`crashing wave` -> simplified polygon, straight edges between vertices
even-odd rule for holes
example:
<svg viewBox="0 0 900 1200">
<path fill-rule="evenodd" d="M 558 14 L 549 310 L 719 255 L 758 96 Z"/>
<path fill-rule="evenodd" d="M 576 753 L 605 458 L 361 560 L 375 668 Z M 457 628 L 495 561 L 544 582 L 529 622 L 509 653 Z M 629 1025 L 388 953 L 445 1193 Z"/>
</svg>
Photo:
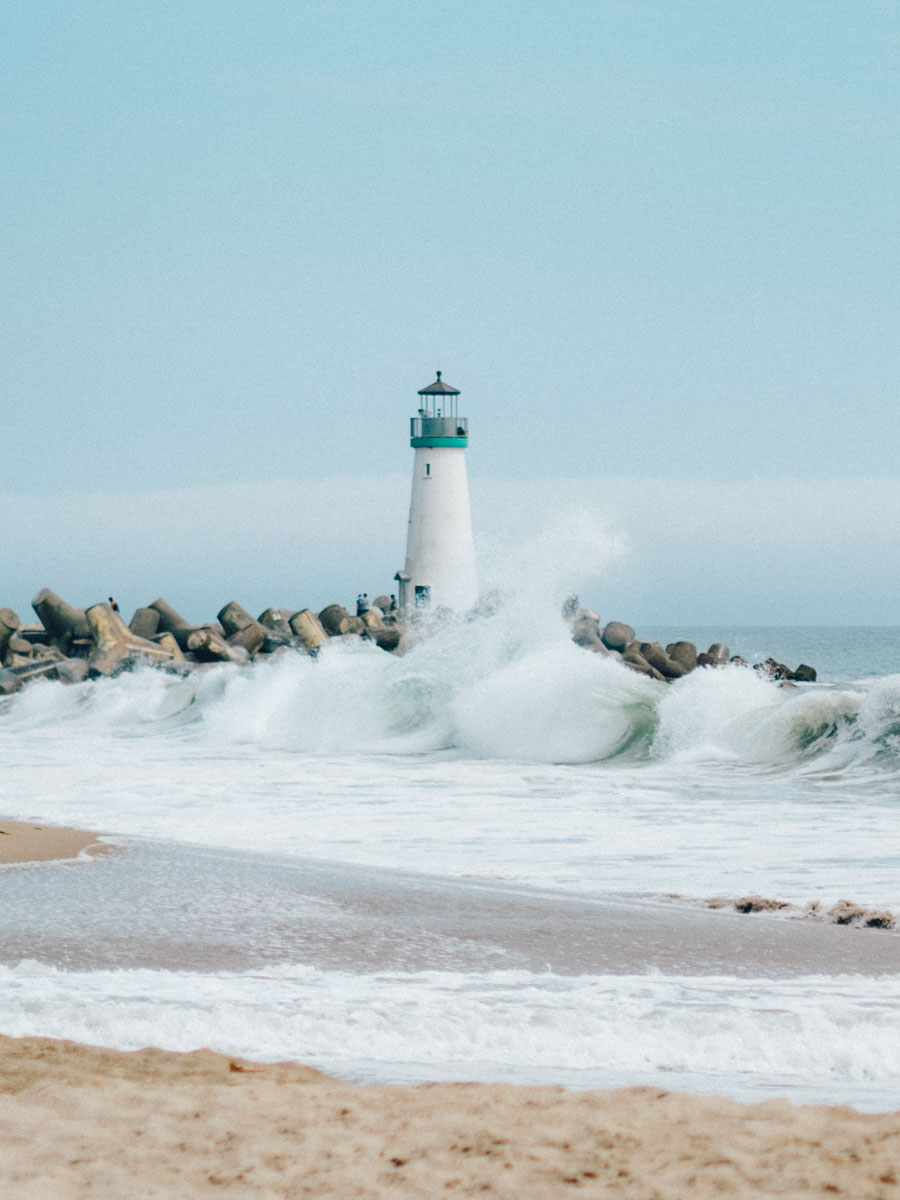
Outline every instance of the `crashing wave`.
<svg viewBox="0 0 900 1200">
<path fill-rule="evenodd" d="M 207 740 L 318 754 L 418 754 L 446 749 L 471 757 L 571 764 L 618 760 L 738 765 L 757 770 L 843 773 L 864 765 L 895 770 L 900 752 L 900 676 L 885 677 L 864 690 L 815 686 L 788 690 L 740 666 L 697 671 L 667 686 L 632 673 L 615 661 L 586 653 L 571 642 L 564 621 L 525 624 L 503 609 L 475 621 L 450 623 L 399 659 L 364 643 L 334 642 L 315 659 L 290 652 L 249 668 L 214 667 L 185 678 L 145 670 L 73 686 L 41 682 L 5 701 L 0 729 L 81 725 L 94 734 L 164 736 L 190 724 Z"/>
</svg>

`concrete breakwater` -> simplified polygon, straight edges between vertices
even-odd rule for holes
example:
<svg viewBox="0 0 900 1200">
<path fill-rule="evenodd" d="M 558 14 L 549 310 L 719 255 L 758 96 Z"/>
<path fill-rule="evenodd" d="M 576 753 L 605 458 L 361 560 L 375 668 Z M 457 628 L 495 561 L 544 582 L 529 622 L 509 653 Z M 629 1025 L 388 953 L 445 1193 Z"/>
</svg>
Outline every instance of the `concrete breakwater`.
<svg viewBox="0 0 900 1200">
<path fill-rule="evenodd" d="M 748 667 L 747 661 L 739 655 L 732 655 L 728 647 L 720 642 L 712 643 L 706 651 L 699 652 L 694 644 L 688 641 L 679 641 L 663 646 L 658 642 L 646 642 L 638 638 L 633 627 L 615 620 L 603 625 L 597 613 L 585 608 L 579 608 L 573 598 L 567 602 L 565 614 L 572 628 L 572 638 L 579 646 L 599 654 L 615 657 L 631 669 L 661 681 L 672 681 L 700 668 L 718 667 L 728 664 Z M 812 667 L 802 663 L 794 670 L 772 658 L 754 665 L 754 669 L 774 680 L 788 682 L 815 682 L 818 672 Z"/>
<path fill-rule="evenodd" d="M 255 618 L 234 600 L 223 606 L 214 621 L 192 625 L 162 597 L 136 610 L 127 625 L 113 603 L 104 602 L 76 609 L 50 589 L 42 589 L 32 603 L 38 622 L 25 625 L 11 608 L 0 608 L 0 693 L 10 695 L 31 680 L 43 678 L 69 683 L 113 675 L 142 663 L 178 672 L 216 663 L 246 664 L 289 651 L 314 654 L 332 638 L 363 638 L 389 653 L 399 654 L 427 633 L 428 618 L 406 620 L 391 610 L 389 597 L 378 597 L 367 611 L 356 617 L 340 604 L 330 604 L 316 614 L 309 609 L 268 608 Z M 614 620 L 603 625 L 596 613 L 567 601 L 565 612 L 576 644 L 589 651 L 616 658 L 628 668 L 660 681 L 675 680 L 698 668 L 745 662 L 718 642 L 699 654 L 692 643 L 683 640 L 666 646 L 641 641 L 630 626 Z M 816 670 L 803 664 L 794 671 L 771 659 L 756 667 L 774 679 L 810 682 L 816 679 Z"/>
<path fill-rule="evenodd" d="M 25 625 L 11 608 L 0 608 L 0 694 L 10 694 L 32 679 L 47 678 L 69 683 L 116 674 L 141 663 L 179 672 L 211 663 L 247 664 L 290 649 L 314 655 L 330 638 L 364 637 L 389 653 L 400 649 L 403 630 L 395 615 L 387 611 L 389 599 L 383 596 L 384 611 L 375 604 L 361 616 L 352 616 L 345 607 L 334 603 L 319 611 L 268 608 L 255 619 L 236 600 L 225 605 L 211 623 L 191 624 L 162 597 L 136 610 L 128 624 L 109 601 L 77 609 L 49 589 L 43 589 L 31 602 L 39 622 Z"/>
</svg>

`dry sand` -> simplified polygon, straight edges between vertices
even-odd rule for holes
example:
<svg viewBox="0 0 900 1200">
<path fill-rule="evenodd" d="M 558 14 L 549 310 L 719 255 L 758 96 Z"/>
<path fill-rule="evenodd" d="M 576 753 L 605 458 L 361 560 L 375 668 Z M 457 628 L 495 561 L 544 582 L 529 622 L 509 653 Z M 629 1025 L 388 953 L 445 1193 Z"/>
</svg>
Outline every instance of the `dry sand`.
<svg viewBox="0 0 900 1200">
<path fill-rule="evenodd" d="M 492 1195 L 519 1200 L 584 1194 L 679 1200 L 684 1197 L 844 1196 L 859 1200 L 900 1197 L 900 1115 L 862 1115 L 848 1108 L 794 1107 L 781 1100 L 750 1106 L 719 1098 L 689 1096 L 646 1088 L 599 1092 L 489 1084 L 446 1084 L 409 1087 L 348 1085 L 297 1064 L 260 1065 L 204 1051 L 183 1055 L 154 1050 L 123 1053 L 41 1038 L 0 1039 L 0 1195 L 21 1200 L 184 1198 L 212 1195 L 238 1197 L 420 1197 Z"/>
<path fill-rule="evenodd" d="M 0 864 L 5 864 L 73 858 L 86 849 L 89 853 L 102 851 L 106 848 L 100 843 L 96 834 L 72 829 L 52 827 L 0 819 Z"/>
</svg>

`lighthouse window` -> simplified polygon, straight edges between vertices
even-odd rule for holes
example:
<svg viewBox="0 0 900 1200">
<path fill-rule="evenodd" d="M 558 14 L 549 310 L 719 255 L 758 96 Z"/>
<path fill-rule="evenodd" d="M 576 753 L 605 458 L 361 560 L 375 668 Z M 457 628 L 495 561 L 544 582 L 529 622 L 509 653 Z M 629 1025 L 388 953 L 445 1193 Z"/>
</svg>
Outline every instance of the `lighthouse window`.
<svg viewBox="0 0 900 1200">
<path fill-rule="evenodd" d="M 431 472 L 431 464 L 426 462 L 425 469 L 425 473 L 426 477 L 430 476 Z"/>
</svg>

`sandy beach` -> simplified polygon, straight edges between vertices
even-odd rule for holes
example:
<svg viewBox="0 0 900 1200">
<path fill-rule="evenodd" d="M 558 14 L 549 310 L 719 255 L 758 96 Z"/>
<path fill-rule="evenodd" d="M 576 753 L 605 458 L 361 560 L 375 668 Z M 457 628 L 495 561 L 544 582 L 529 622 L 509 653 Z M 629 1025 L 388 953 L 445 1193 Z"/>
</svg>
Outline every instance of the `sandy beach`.
<svg viewBox="0 0 900 1200">
<path fill-rule="evenodd" d="M 2 1036 L 0 1045 L 0 1193 L 21 1200 L 67 1200 L 71 1197 L 179 1197 L 228 1194 L 236 1197 L 493 1195 L 514 1198 L 617 1194 L 638 1198 L 834 1195 L 881 1200 L 900 1194 L 900 1114 L 862 1114 L 848 1107 L 800 1107 L 781 1099 L 749 1106 L 722 1097 L 689 1095 L 654 1087 L 588 1091 L 491 1083 L 448 1083 L 401 1086 L 348 1084 L 299 1063 L 262 1064 L 200 1049 L 184 1054 L 153 1049 L 125 1052 L 47 1038 Z M 775 952 L 783 933 L 795 950 L 820 958 L 823 939 L 856 952 L 896 954 L 893 936 L 768 921 L 739 926 L 751 935 L 743 950 L 761 959 Z M 3 821 L 0 842 L 5 862 L 70 857 L 99 844 L 91 833 Z M 682 937 L 697 940 L 707 926 L 735 927 L 736 918 L 689 912 Z M 639 950 L 643 916 L 632 924 L 622 921 L 614 939 Z M 566 939 L 566 922 L 586 915 L 560 907 L 551 912 L 557 936 Z M 408 904 L 420 911 L 429 894 L 416 888 L 412 901 L 394 897 L 396 921 Z M 524 935 L 513 926 L 509 938 L 519 942 Z M 753 950 L 756 930 L 766 939 Z"/>
<path fill-rule="evenodd" d="M 7 1095 L 0 1109 L 0 1183 L 4 1194 L 22 1200 L 67 1200 L 71 1197 L 301 1196 L 372 1197 L 488 1194 L 510 1198 L 619 1194 L 641 1200 L 682 1197 L 840 1195 L 859 1200 L 888 1200 L 900 1191 L 900 1115 L 862 1115 L 848 1108 L 794 1107 L 782 1100 L 753 1105 L 645 1088 L 598 1092 L 491 1084 L 447 1084 L 406 1087 L 346 1085 L 300 1064 L 260 1065 L 203 1050 L 184 1055 L 152 1050 L 126 1053 L 40 1038 L 0 1039 L 0 1089 Z"/>
<path fill-rule="evenodd" d="M 83 850 L 92 853 L 102 852 L 104 848 L 96 834 L 78 830 L 40 825 L 0 818 L 0 864 L 6 864 L 67 859 L 77 857 Z"/>
</svg>

